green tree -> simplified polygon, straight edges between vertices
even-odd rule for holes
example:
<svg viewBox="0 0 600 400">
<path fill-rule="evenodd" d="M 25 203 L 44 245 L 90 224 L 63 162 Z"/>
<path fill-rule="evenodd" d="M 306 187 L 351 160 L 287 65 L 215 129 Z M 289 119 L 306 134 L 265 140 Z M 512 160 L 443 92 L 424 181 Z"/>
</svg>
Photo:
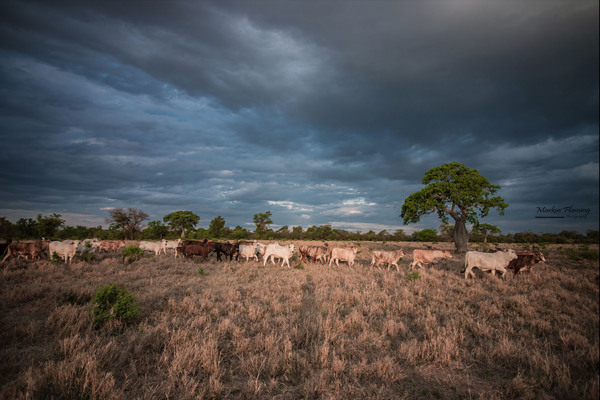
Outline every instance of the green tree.
<svg viewBox="0 0 600 400">
<path fill-rule="evenodd" d="M 144 221 L 148 219 L 149 215 L 143 211 L 133 208 L 129 208 L 125 210 L 121 208 L 116 208 L 109 211 L 110 218 L 105 221 L 111 224 L 111 229 L 119 229 L 123 231 L 124 239 L 133 240 L 136 233 L 141 231 L 141 228 Z"/>
<path fill-rule="evenodd" d="M 42 214 L 38 214 L 36 219 L 38 232 L 39 236 L 47 238 L 54 237 L 56 236 L 58 230 L 64 225 L 65 221 L 62 219 L 60 214 L 54 213 L 49 216 L 42 216 Z"/>
<path fill-rule="evenodd" d="M 212 238 L 221 238 L 225 237 L 225 223 L 226 223 L 225 219 L 221 216 L 218 216 L 212 220 L 211 221 L 208 229 L 209 235 Z"/>
<path fill-rule="evenodd" d="M 12 238 L 13 234 L 13 224 L 4 217 L 0 217 L 0 239 L 5 240 Z"/>
<path fill-rule="evenodd" d="M 168 224 L 171 230 L 176 231 L 181 231 L 181 238 L 185 237 L 185 230 L 193 230 L 200 220 L 200 217 L 194 213 L 190 211 L 177 211 L 172 213 L 168 214 L 163 217 L 163 221 Z"/>
<path fill-rule="evenodd" d="M 500 215 L 504 215 L 504 209 L 509 206 L 502 197 L 494 196 L 501 186 L 492 184 L 475 169 L 471 169 L 458 162 L 452 162 L 433 168 L 426 172 L 422 182 L 426 187 L 406 198 L 402 206 L 401 216 L 405 224 L 418 222 L 423 215 L 435 212 L 442 221 L 448 224 L 449 216 L 455 220 L 454 239 L 456 250 L 463 253 L 467 251 L 467 246 L 469 237 L 466 227 L 466 222 L 478 223 L 478 218 L 487 216 L 491 208 L 496 208 Z"/>
<path fill-rule="evenodd" d="M 147 238 L 154 239 L 162 239 L 166 237 L 169 233 L 169 226 L 165 225 L 160 221 L 150 221 L 147 225 L 146 229 L 144 229 L 144 233 Z"/>
<path fill-rule="evenodd" d="M 437 234 L 436 230 L 432 229 L 426 229 L 419 231 L 416 236 L 416 240 L 423 242 L 436 242 L 437 240 Z"/>
<path fill-rule="evenodd" d="M 248 230 L 238 225 L 233 229 L 232 234 L 232 239 L 237 240 L 247 239 L 249 237 L 249 233 Z"/>
<path fill-rule="evenodd" d="M 486 223 L 480 224 L 482 223 L 476 223 L 473 227 L 472 232 L 481 234 L 484 236 L 483 243 L 487 243 L 488 235 L 493 234 L 497 234 L 501 233 L 501 230 L 495 225 L 490 224 Z"/>
<path fill-rule="evenodd" d="M 16 237 L 20 239 L 29 238 L 38 238 L 37 232 L 38 234 L 37 225 L 37 221 L 30 218 L 24 219 L 26 218 L 21 218 L 15 223 L 13 232 L 15 233 Z"/>
<path fill-rule="evenodd" d="M 256 226 L 255 232 L 259 238 L 265 237 L 267 230 L 267 226 L 273 223 L 270 217 L 272 215 L 270 211 L 266 211 L 265 213 L 254 214 L 253 221 Z"/>
</svg>

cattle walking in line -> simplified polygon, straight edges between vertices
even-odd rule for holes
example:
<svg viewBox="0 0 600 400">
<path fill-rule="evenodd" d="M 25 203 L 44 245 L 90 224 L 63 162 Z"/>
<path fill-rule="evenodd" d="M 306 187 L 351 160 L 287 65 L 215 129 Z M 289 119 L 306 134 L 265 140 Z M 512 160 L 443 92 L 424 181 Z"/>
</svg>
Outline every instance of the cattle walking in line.
<svg viewBox="0 0 600 400">
<path fill-rule="evenodd" d="M 46 240 L 39 240 L 35 241 L 29 241 L 13 242 L 9 243 L 7 247 L 6 254 L 2 260 L 2 262 L 11 257 L 18 259 L 22 257 L 26 259 L 31 258 L 31 260 L 41 259 L 41 258 L 45 251 L 47 251 L 50 241 Z"/>
<path fill-rule="evenodd" d="M 536 253 L 528 252 L 516 252 L 517 259 L 511 260 L 507 267 L 509 269 L 513 270 L 515 275 L 522 271 L 526 271 L 530 274 L 532 267 L 538 263 L 544 263 L 545 261 L 544 255 L 540 252 Z"/>
<path fill-rule="evenodd" d="M 313 259 L 315 262 L 319 261 L 324 264 L 327 260 L 328 249 L 328 244 L 320 246 L 310 245 L 300 246 L 298 250 L 300 261 L 305 260 L 303 259 L 309 260 Z"/>
<path fill-rule="evenodd" d="M 182 246 L 178 247 L 186 259 L 190 258 L 196 255 L 203 257 L 203 260 L 206 261 L 209 254 L 215 250 L 216 246 L 215 242 L 204 240 L 206 241 L 200 242 L 195 242 L 183 244 Z"/>
<path fill-rule="evenodd" d="M 146 251 L 150 251 L 154 252 L 157 257 L 160 253 L 162 253 L 166 254 L 165 246 L 163 242 L 162 241 L 156 242 L 145 241 L 141 241 L 139 244 L 139 248 L 142 250 Z"/>
<path fill-rule="evenodd" d="M 217 256 L 217 260 L 221 262 L 221 254 L 224 254 L 225 256 L 229 256 L 230 260 L 231 262 L 234 256 L 238 262 L 239 258 L 239 244 L 234 244 L 227 242 L 226 243 L 216 242 L 215 251 Z"/>
<path fill-rule="evenodd" d="M 239 257 L 244 257 L 248 262 L 249 258 L 253 258 L 257 261 L 259 261 L 258 256 L 259 254 L 264 255 L 266 245 L 261 243 L 255 242 L 241 242 L 239 245 Z"/>
<path fill-rule="evenodd" d="M 126 245 L 125 241 L 121 240 L 101 240 L 98 249 L 104 251 L 109 252 L 115 252 L 121 248 L 126 246 Z"/>
<path fill-rule="evenodd" d="M 282 246 L 277 243 L 271 243 L 266 246 L 264 255 L 263 256 L 264 261 L 262 265 L 266 265 L 267 260 L 272 256 L 272 263 L 275 264 L 275 257 L 282 259 L 281 267 L 285 262 L 288 266 L 288 268 L 292 268 L 289 263 L 289 258 L 293 257 L 295 246 L 292 244 L 286 246 Z"/>
<path fill-rule="evenodd" d="M 374 265 L 379 268 L 379 264 L 388 264 L 388 272 L 392 266 L 390 265 L 395 265 L 398 272 L 399 268 L 398 261 L 405 256 L 405 252 L 401 249 L 393 251 L 372 251 L 372 261 L 370 266 L 372 271 Z"/>
<path fill-rule="evenodd" d="M 343 261 L 348 262 L 349 266 L 353 266 L 356 255 L 358 251 L 358 247 L 354 247 L 348 248 L 332 248 L 330 257 L 329 266 L 331 266 L 333 261 L 335 261 L 336 265 L 339 266 L 339 261 Z"/>
<path fill-rule="evenodd" d="M 449 251 L 435 250 L 423 250 L 417 249 L 413 251 L 413 260 L 410 265 L 410 269 L 413 270 L 416 265 L 422 268 L 426 265 L 433 263 L 437 259 L 451 259 L 452 255 Z"/>
<path fill-rule="evenodd" d="M 178 253 L 177 249 L 181 244 L 182 240 L 181 239 L 173 240 L 166 240 L 164 239 L 161 241 L 165 250 L 165 254 L 166 254 L 166 250 L 172 250 L 174 253 L 174 258 L 177 258 L 179 255 L 179 251 Z"/>
<path fill-rule="evenodd" d="M 488 253 L 473 251 L 467 252 L 465 256 L 465 279 L 467 279 L 469 275 L 474 278 L 475 276 L 472 269 L 476 267 L 483 271 L 491 271 L 495 277 L 496 271 L 502 274 L 502 279 L 505 276 L 509 262 L 518 258 L 517 254 L 511 249 L 508 250 L 492 253 Z"/>
<path fill-rule="evenodd" d="M 62 242 L 58 241 L 54 241 L 49 243 L 49 253 L 51 258 L 55 254 L 67 263 L 67 264 L 71 262 L 73 258 L 76 253 L 81 242 L 78 240 L 66 240 Z"/>
</svg>

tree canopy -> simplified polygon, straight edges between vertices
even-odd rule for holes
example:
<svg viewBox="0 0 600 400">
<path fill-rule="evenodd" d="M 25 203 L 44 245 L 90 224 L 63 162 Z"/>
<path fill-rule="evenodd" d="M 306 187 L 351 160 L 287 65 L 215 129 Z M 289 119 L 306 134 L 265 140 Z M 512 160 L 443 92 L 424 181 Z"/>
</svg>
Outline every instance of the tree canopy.
<svg viewBox="0 0 600 400">
<path fill-rule="evenodd" d="M 122 229 L 125 239 L 134 239 L 134 234 L 142 230 L 141 229 L 143 222 L 149 218 L 149 215 L 143 211 L 133 208 L 129 208 L 125 210 L 121 208 L 116 208 L 109 211 L 110 218 L 105 221 L 115 228 Z"/>
<path fill-rule="evenodd" d="M 168 224 L 171 230 L 176 231 L 181 231 L 181 236 L 183 239 L 186 230 L 193 230 L 198 223 L 200 219 L 200 217 L 191 211 L 177 211 L 166 215 L 163 217 L 163 221 Z"/>
<path fill-rule="evenodd" d="M 433 168 L 426 172 L 422 182 L 426 186 L 421 190 L 410 195 L 403 203 L 401 215 L 405 224 L 418 222 L 422 216 L 435 212 L 444 223 L 448 223 L 450 216 L 455 220 L 454 238 L 458 252 L 465 252 L 468 241 L 468 233 L 465 226 L 466 222 L 475 224 L 479 222 L 479 218 L 486 217 L 492 208 L 496 208 L 500 215 L 504 215 L 504 209 L 509 206 L 501 196 L 494 196 L 501 187 L 490 183 L 488 179 L 480 174 L 478 170 L 469 168 L 458 162 L 451 162 L 441 166 Z"/>
</svg>

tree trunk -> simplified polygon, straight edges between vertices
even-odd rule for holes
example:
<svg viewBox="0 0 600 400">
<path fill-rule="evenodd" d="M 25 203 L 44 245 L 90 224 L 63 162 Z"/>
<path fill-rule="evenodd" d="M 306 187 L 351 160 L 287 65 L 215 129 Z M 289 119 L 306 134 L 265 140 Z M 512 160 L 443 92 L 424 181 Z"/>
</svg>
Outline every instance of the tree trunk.
<svg viewBox="0 0 600 400">
<path fill-rule="evenodd" d="M 454 239 L 457 252 L 462 253 L 467 253 L 467 248 L 469 237 L 468 232 L 465 225 L 465 221 L 460 219 L 455 220 Z"/>
<path fill-rule="evenodd" d="M 182 240 L 184 238 L 185 234 L 185 228 L 182 228 L 181 236 L 180 236 Z"/>
</svg>

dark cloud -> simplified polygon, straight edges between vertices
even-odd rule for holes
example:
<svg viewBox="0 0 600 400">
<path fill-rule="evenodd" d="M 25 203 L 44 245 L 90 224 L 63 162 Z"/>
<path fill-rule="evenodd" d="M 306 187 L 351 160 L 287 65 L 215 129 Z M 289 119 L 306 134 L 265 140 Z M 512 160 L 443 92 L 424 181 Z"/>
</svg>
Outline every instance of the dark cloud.
<svg viewBox="0 0 600 400">
<path fill-rule="evenodd" d="M 539 203 L 582 204 L 595 209 L 590 218 L 576 222 L 576 229 L 598 228 L 598 3 L 594 1 L 566 2 L 462 2 L 442 2 L 312 2 L 69 2 L 5 1 L 0 4 L 0 120 L 2 124 L 3 155 L 0 161 L 0 212 L 13 219 L 42 212 L 60 212 L 78 221 L 103 221 L 108 207 L 139 207 L 158 219 L 169 212 L 187 208 L 201 214 L 201 224 L 221 214 L 230 225 L 252 226 L 252 214 L 271 209 L 276 225 L 331 225 L 347 229 L 382 229 L 402 226 L 398 216 L 403 199 L 421 187 L 420 180 L 428 168 L 458 160 L 504 186 L 501 193 L 510 204 L 505 218 L 490 214 L 489 221 L 507 230 L 560 230 L 561 226 L 540 225 L 531 212 Z M 433 217 L 407 229 L 440 225 Z"/>
</svg>

